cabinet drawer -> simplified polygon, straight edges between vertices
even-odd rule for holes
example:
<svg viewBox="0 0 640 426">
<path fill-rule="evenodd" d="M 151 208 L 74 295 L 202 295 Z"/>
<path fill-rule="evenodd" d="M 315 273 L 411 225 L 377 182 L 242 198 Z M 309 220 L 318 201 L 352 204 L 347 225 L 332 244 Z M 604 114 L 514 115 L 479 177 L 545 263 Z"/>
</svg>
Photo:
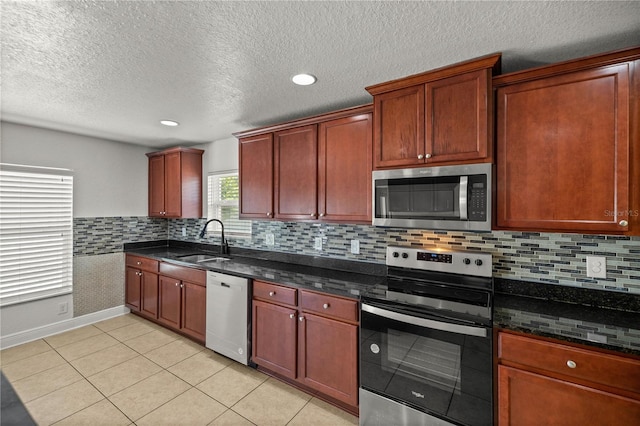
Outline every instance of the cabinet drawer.
<svg viewBox="0 0 640 426">
<path fill-rule="evenodd" d="M 640 361 L 614 355 L 606 354 L 584 349 L 567 346 L 538 339 L 504 333 L 499 333 L 498 352 L 501 361 L 509 361 L 534 368 L 586 380 L 608 386 L 640 393 Z"/>
<path fill-rule="evenodd" d="M 188 281 L 192 283 L 202 285 L 206 285 L 206 272 L 203 270 L 192 268 L 175 265 L 169 263 L 162 262 L 160 265 L 160 274 L 181 280 Z"/>
<path fill-rule="evenodd" d="M 126 266 L 133 267 L 152 272 L 158 272 L 158 267 L 159 261 L 152 259 L 144 257 L 126 254 Z"/>
<path fill-rule="evenodd" d="M 314 312 L 322 315 L 353 322 L 358 322 L 358 301 L 344 299 L 324 294 L 300 290 L 300 308 L 305 311 Z"/>
<path fill-rule="evenodd" d="M 259 281 L 254 281 L 253 286 L 253 297 L 276 303 L 279 303 L 296 306 L 296 296 L 297 290 L 292 288 L 272 284 Z"/>
</svg>

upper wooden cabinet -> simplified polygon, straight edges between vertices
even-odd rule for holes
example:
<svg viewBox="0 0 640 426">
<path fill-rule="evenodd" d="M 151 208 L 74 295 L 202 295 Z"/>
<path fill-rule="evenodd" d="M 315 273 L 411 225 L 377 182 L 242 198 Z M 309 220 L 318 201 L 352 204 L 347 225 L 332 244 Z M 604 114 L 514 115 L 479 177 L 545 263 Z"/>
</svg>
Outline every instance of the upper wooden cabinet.
<svg viewBox="0 0 640 426">
<path fill-rule="evenodd" d="M 149 216 L 154 217 L 181 218 L 198 218 L 202 216 L 202 158 L 203 150 L 180 147 L 146 154 L 149 158 Z"/>
<path fill-rule="evenodd" d="M 373 127 L 374 149 L 373 157 L 374 167 L 378 169 L 439 164 L 478 162 L 492 162 L 492 140 L 493 102 L 491 94 L 491 74 L 500 71 L 500 54 L 495 54 L 443 68 L 372 86 L 365 89 L 374 96 L 374 118 Z"/>
<path fill-rule="evenodd" d="M 638 125 L 640 114 L 638 103 L 640 80 L 637 75 L 640 70 L 640 48 L 610 54 L 601 55 L 499 77 L 493 80 L 497 90 L 497 209 L 496 224 L 499 229 L 616 233 L 640 233 L 639 207 L 640 203 Z"/>
<path fill-rule="evenodd" d="M 248 219 L 312 220 L 339 222 L 371 222 L 371 141 L 372 105 L 366 105 L 236 134 L 239 139 L 240 165 L 240 217 Z"/>
</svg>

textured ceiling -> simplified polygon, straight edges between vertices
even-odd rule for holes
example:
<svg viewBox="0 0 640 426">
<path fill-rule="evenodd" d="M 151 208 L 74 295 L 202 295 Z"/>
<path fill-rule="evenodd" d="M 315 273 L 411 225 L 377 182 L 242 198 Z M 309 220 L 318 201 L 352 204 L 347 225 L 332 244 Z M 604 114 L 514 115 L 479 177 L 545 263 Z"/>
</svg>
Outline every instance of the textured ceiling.
<svg viewBox="0 0 640 426">
<path fill-rule="evenodd" d="M 640 44 L 640 2 L 520 2 L 450 2 L 332 2 L 128 1 L 1 1 L 2 14 L 1 111 L 4 120 L 156 147 L 202 143 L 231 137 L 233 132 L 372 101 L 363 87 L 491 53 L 503 52 L 503 73 Z M 291 75 L 307 71 L 319 77 L 314 86 L 298 87 L 290 82 Z M 158 119 L 176 119 L 182 125 L 174 129 L 159 125 Z"/>
</svg>

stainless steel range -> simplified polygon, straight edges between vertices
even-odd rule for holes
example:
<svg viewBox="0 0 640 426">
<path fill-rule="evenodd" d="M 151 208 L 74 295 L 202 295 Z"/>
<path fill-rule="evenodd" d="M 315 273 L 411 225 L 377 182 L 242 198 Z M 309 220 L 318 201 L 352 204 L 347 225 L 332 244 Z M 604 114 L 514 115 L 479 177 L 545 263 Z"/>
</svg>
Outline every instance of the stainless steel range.
<svg viewBox="0 0 640 426">
<path fill-rule="evenodd" d="M 490 254 L 400 247 L 387 247 L 386 262 L 388 266 L 388 289 L 386 296 L 362 298 L 360 345 L 360 425 L 493 425 L 493 391 L 492 324 L 493 296 L 492 259 Z"/>
</svg>

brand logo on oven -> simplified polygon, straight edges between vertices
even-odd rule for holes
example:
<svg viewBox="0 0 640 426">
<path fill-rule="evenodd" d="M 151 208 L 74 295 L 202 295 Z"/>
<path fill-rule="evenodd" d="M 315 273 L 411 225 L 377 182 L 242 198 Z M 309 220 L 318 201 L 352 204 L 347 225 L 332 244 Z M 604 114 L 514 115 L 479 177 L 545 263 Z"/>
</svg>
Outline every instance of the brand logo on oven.
<svg viewBox="0 0 640 426">
<path fill-rule="evenodd" d="M 411 391 L 412 395 L 418 398 L 422 398 L 423 399 L 425 398 L 424 394 L 419 393 L 414 391 Z"/>
</svg>

